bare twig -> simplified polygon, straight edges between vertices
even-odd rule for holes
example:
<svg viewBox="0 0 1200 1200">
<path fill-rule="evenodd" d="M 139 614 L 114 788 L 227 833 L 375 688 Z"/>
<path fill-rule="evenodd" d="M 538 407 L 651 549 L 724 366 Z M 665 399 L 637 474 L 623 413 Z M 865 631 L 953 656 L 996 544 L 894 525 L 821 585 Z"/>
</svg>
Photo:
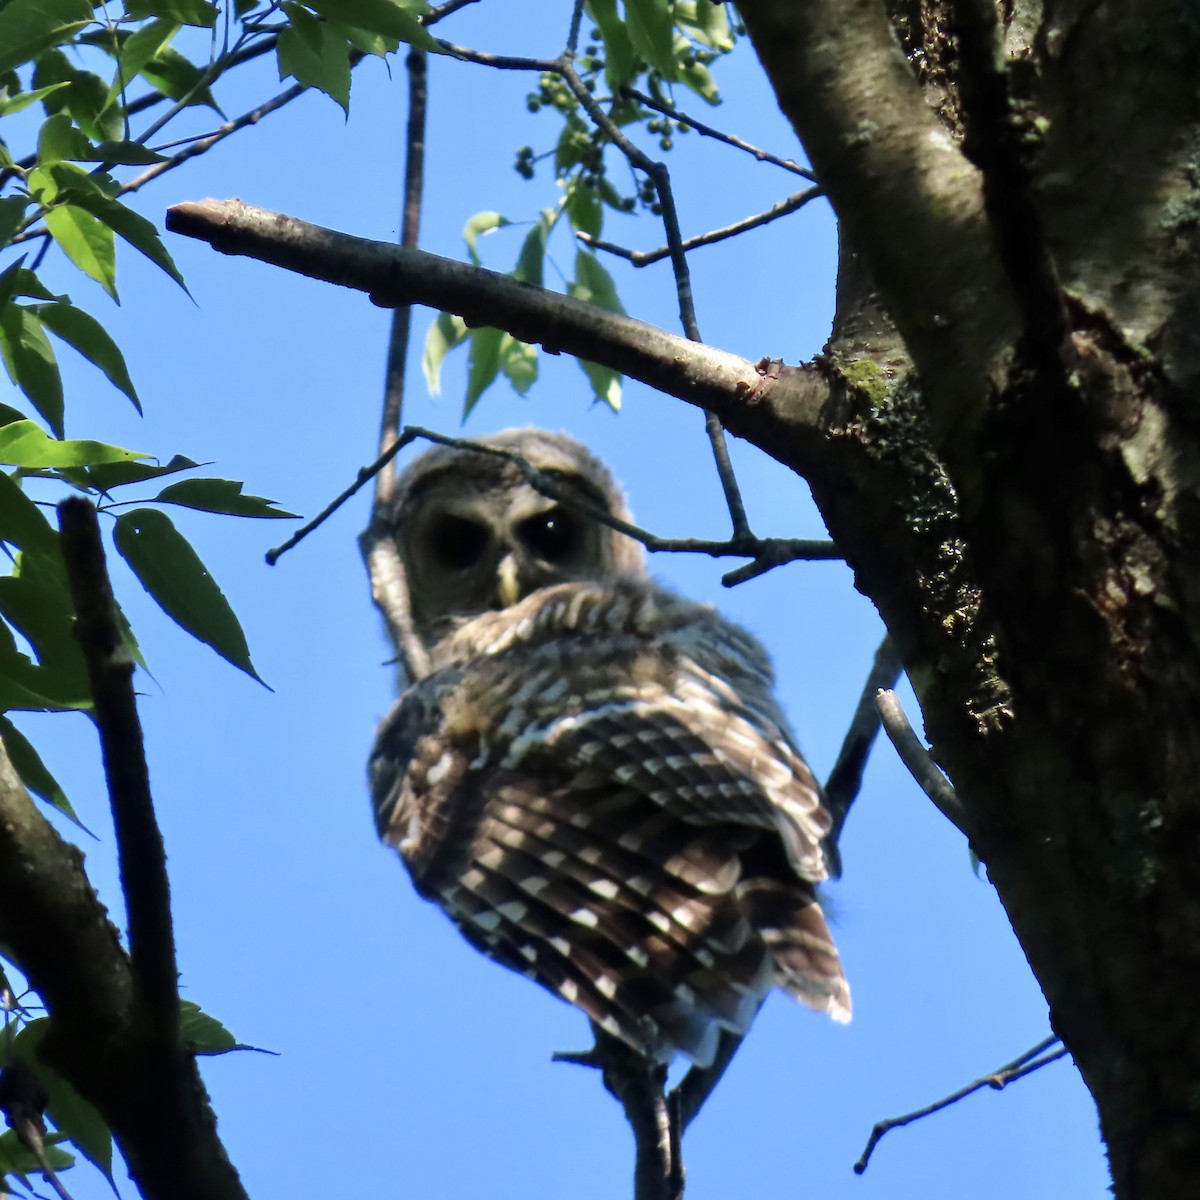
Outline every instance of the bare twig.
<svg viewBox="0 0 1200 1200">
<path fill-rule="evenodd" d="M 740 138 L 723 132 L 698 120 L 670 105 L 659 102 L 652 97 L 632 87 L 625 86 L 620 89 L 622 95 L 694 129 L 701 134 L 747 152 L 758 160 L 773 164 L 815 183 L 817 178 L 813 172 L 790 159 L 785 159 L 756 147 Z"/>
<path fill-rule="evenodd" d="M 63 557 L 77 614 L 76 632 L 86 661 L 113 816 L 121 880 L 126 906 L 131 963 L 134 979 L 165 1046 L 178 1043 L 179 1006 L 176 958 L 165 853 L 151 798 L 148 773 L 132 681 L 135 661 L 119 629 L 95 509 L 89 501 L 73 496 L 58 505 Z"/>
<path fill-rule="evenodd" d="M 447 0 L 447 2 L 433 7 L 423 14 L 418 15 L 418 20 L 427 27 L 436 23 L 455 12 L 471 4 L 479 2 L 476 0 Z"/>
<path fill-rule="evenodd" d="M 890 1130 L 908 1125 L 949 1107 L 986 1086 L 999 1091 L 1009 1084 L 1067 1055 L 1068 1051 L 1061 1044 L 1057 1037 L 1051 1036 L 1003 1067 L 979 1078 L 944 1098 L 911 1113 L 879 1122 L 873 1128 L 861 1157 L 854 1165 L 855 1174 L 864 1173 L 879 1141 Z"/>
<path fill-rule="evenodd" d="M 895 685 L 903 669 L 896 646 L 889 636 L 885 636 L 877 649 L 872 666 L 837 759 L 825 785 L 826 805 L 834 819 L 827 841 L 834 848 L 839 841 L 849 810 L 860 790 L 864 770 L 880 726 L 881 718 L 877 697 L 881 691 L 890 691 Z"/>
<path fill-rule="evenodd" d="M 395 470 L 380 470 L 375 473 L 375 493 L 369 525 L 358 540 L 371 585 L 372 598 L 383 615 L 396 642 L 409 681 L 421 678 L 429 671 L 428 653 L 411 622 L 409 590 L 405 585 L 404 570 L 390 529 L 390 506 L 396 480 Z M 422 201 L 428 85 L 427 53 L 414 47 L 406 58 L 409 84 L 404 196 L 400 243 L 413 248 L 418 242 Z M 411 304 L 402 304 L 394 308 L 388 350 L 379 440 L 380 453 L 386 455 L 399 439 L 411 329 Z"/>
<path fill-rule="evenodd" d="M 551 474 L 538 470 L 518 453 L 507 448 L 445 435 L 417 426 L 406 426 L 393 444 L 373 463 L 360 469 L 353 483 L 312 519 L 299 528 L 280 546 L 267 552 L 266 560 L 270 566 L 322 524 L 361 488 L 387 466 L 402 449 L 418 438 L 435 443 L 504 459 L 516 465 L 528 483 L 542 494 L 570 506 L 585 516 L 636 540 L 652 552 L 681 552 L 705 554 L 711 557 L 733 556 L 763 558 L 773 567 L 789 561 L 841 559 L 834 543 L 825 540 L 736 538 L 724 541 L 693 538 L 663 538 L 617 517 L 564 488 Z"/>
<path fill-rule="evenodd" d="M 242 129 L 255 124 L 263 118 L 287 105 L 309 90 L 309 85 L 295 84 L 261 105 L 222 125 L 211 134 L 193 141 L 183 149 L 162 162 L 155 164 L 120 188 L 119 195 L 135 192 L 156 178 L 207 152 L 226 138 Z"/>
<path fill-rule="evenodd" d="M 877 694 L 876 701 L 884 729 L 905 766 L 921 788 L 942 814 L 970 840 L 969 821 L 955 791 L 912 728 L 895 693 L 890 690 L 882 690 Z"/>
<path fill-rule="evenodd" d="M 704 246 L 714 244 L 767 224 L 796 211 L 824 193 L 815 186 L 791 195 L 765 211 L 743 219 L 728 226 L 686 239 L 682 244 L 683 251 L 688 251 Z M 658 262 L 670 255 L 670 246 L 662 246 L 650 251 L 633 250 L 580 231 L 576 237 L 593 249 L 606 251 L 622 258 L 639 268 Z"/>
<path fill-rule="evenodd" d="M 634 1200 L 683 1200 L 683 1169 L 680 1148 L 681 1131 L 671 1117 L 681 1109 L 679 1099 L 669 1099 L 665 1092 L 667 1066 L 652 1063 L 623 1042 L 593 1025 L 595 1046 L 587 1052 L 554 1054 L 554 1060 L 601 1070 L 605 1087 L 621 1105 L 634 1136 L 636 1149 Z"/>
<path fill-rule="evenodd" d="M 179 204 L 167 211 L 167 228 L 208 241 L 221 252 L 247 255 L 313 277 L 368 292 L 379 304 L 420 303 L 461 315 L 469 326 L 489 325 L 504 329 L 520 340 L 582 357 L 634 377 L 663 392 L 717 413 L 730 431 L 765 446 L 786 435 L 789 464 L 809 462 L 815 471 L 828 457 L 822 411 L 831 389 L 821 364 L 790 367 L 765 357 L 754 363 L 583 301 L 518 282 L 502 274 L 409 248 L 354 237 L 234 201 Z"/>
<path fill-rule="evenodd" d="M 680 1134 L 686 1131 L 726 1072 L 742 1043 L 743 1037 L 729 1029 L 721 1029 L 718 1046 L 713 1063 L 706 1067 L 692 1066 L 670 1096 L 674 1121 Z"/>
</svg>

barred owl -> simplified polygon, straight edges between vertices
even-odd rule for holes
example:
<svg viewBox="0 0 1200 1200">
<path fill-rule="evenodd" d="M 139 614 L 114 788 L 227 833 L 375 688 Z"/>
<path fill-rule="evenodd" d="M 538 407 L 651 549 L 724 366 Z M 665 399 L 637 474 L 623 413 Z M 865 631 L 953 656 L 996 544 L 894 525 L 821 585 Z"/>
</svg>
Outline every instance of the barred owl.
<svg viewBox="0 0 1200 1200">
<path fill-rule="evenodd" d="M 393 510 L 396 544 L 407 583 L 409 618 L 429 657 L 429 672 L 410 685 L 380 725 L 369 769 L 379 835 L 399 851 L 419 892 L 440 905 L 474 947 L 579 1007 L 602 1029 L 659 1063 L 681 1051 L 701 1066 L 711 1061 L 722 1028 L 742 1034 L 774 985 L 839 1021 L 849 1019 L 849 991 L 814 886 L 827 875 L 822 840 L 831 826 L 818 784 L 798 751 L 772 691 L 772 669 L 759 643 L 708 607 L 680 598 L 648 579 L 638 544 L 533 489 L 511 459 L 438 447 L 419 457 L 399 478 Z M 627 519 L 623 498 L 605 467 L 567 436 L 516 429 L 486 439 L 552 476 L 564 494 Z"/>
</svg>

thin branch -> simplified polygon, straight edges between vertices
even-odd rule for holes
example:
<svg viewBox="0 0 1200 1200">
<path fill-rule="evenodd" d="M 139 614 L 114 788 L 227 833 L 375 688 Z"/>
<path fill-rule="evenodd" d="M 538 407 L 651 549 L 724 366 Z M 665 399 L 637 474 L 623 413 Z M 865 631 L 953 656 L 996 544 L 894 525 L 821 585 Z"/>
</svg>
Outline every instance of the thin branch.
<svg viewBox="0 0 1200 1200">
<path fill-rule="evenodd" d="M 692 1066 L 669 1097 L 673 1107 L 674 1120 L 680 1133 L 685 1132 L 726 1072 L 742 1043 L 744 1037 L 728 1029 L 722 1029 L 713 1063 L 706 1067 Z"/>
<path fill-rule="evenodd" d="M 222 252 L 247 255 L 312 277 L 365 291 L 381 306 L 417 302 L 460 315 L 470 327 L 489 325 L 504 329 L 518 339 L 582 357 L 638 379 L 657 390 L 715 412 L 729 430 L 768 449 L 786 440 L 788 462 L 794 469 L 807 460 L 815 470 L 827 456 L 822 413 L 831 388 L 819 364 L 790 367 L 764 357 L 756 363 L 683 338 L 621 314 L 517 281 L 505 275 L 417 250 L 354 237 L 234 201 L 179 204 L 167 211 L 167 229 L 207 241 Z"/>
<path fill-rule="evenodd" d="M 73 496 L 57 506 L 63 556 L 77 616 L 76 631 L 86 662 L 114 823 L 121 882 L 127 912 L 131 967 L 134 979 L 164 1046 L 178 1043 L 179 1006 L 176 959 L 165 852 L 152 801 L 140 723 L 132 683 L 135 662 L 116 622 L 116 607 L 108 578 L 96 510 L 88 500 Z"/>
<path fill-rule="evenodd" d="M 810 170 L 790 159 L 785 159 L 757 147 L 736 136 L 727 134 L 692 117 L 671 105 L 662 103 L 634 88 L 623 85 L 620 90 L 622 96 L 635 100 L 643 105 L 693 129 L 701 134 L 749 153 L 758 160 L 773 164 L 815 183 L 816 175 Z"/>
<path fill-rule="evenodd" d="M 500 458 L 513 463 L 534 490 L 573 508 L 585 516 L 636 540 L 652 552 L 675 552 L 698 553 L 713 557 L 734 556 L 761 559 L 773 567 L 797 560 L 832 560 L 842 558 L 835 544 L 827 540 L 735 538 L 723 541 L 694 538 L 663 538 L 622 519 L 565 488 L 553 475 L 537 469 L 518 453 L 507 448 L 441 434 L 418 426 L 406 426 L 396 441 L 371 464 L 360 468 L 354 481 L 318 514 L 299 528 L 281 545 L 267 552 L 266 561 L 270 566 L 321 525 L 358 491 L 388 465 L 402 449 L 418 438 L 438 444 Z"/>
<path fill-rule="evenodd" d="M 767 224 L 796 211 L 824 193 L 815 186 L 791 195 L 766 210 L 719 229 L 683 240 L 682 247 L 685 252 L 722 241 Z M 639 251 L 620 246 L 584 232 L 577 232 L 576 237 L 592 249 L 606 251 L 622 258 L 639 268 L 659 262 L 670 255 L 670 246 L 662 246 L 650 251 Z"/>
<path fill-rule="evenodd" d="M 652 1063 L 623 1042 L 592 1024 L 595 1046 L 587 1052 L 554 1054 L 554 1060 L 601 1070 L 606 1089 L 621 1105 L 634 1137 L 636 1149 L 634 1200 L 682 1200 L 684 1175 L 680 1149 L 681 1131 L 672 1116 L 681 1110 L 679 1098 L 669 1099 L 665 1091 L 667 1066 Z"/>
<path fill-rule="evenodd" d="M 261 105 L 226 123 L 209 135 L 193 141 L 184 149 L 162 162 L 155 164 L 122 186 L 118 194 L 122 195 L 135 192 L 156 178 L 207 152 L 226 138 L 242 129 L 257 123 L 266 116 L 277 111 L 310 90 L 308 85 L 296 83 Z"/>
<path fill-rule="evenodd" d="M 429 656 L 411 621 L 409 590 L 390 526 L 390 507 L 396 480 L 395 470 L 378 470 L 375 474 L 375 491 L 370 520 L 358 543 L 366 566 L 373 600 L 382 613 L 393 636 L 410 682 L 423 677 L 429 672 Z M 428 64 L 426 51 L 413 47 L 406 59 L 409 85 L 404 194 L 400 244 L 414 248 L 418 241 L 422 201 L 428 89 Z M 389 340 L 379 440 L 380 453 L 386 455 L 399 439 L 410 338 L 412 305 L 406 304 L 394 308 Z"/>
<path fill-rule="evenodd" d="M 890 636 L 885 636 L 878 647 L 868 676 L 837 759 L 825 785 L 826 804 L 834 821 L 826 842 L 836 847 L 850 808 L 859 792 L 865 767 L 880 727 L 881 715 L 876 696 L 882 691 L 890 692 L 901 675 L 903 668 L 896 645 Z"/>
<path fill-rule="evenodd" d="M 877 1145 L 884 1135 L 892 1129 L 903 1127 L 947 1108 L 985 1087 L 997 1090 L 1066 1056 L 1068 1052 L 1057 1037 L 1051 1036 L 1003 1067 L 979 1078 L 941 1100 L 903 1116 L 882 1121 L 874 1126 L 862 1155 L 854 1165 L 854 1173 L 862 1175 Z"/>
<path fill-rule="evenodd" d="M 440 21 L 447 16 L 478 1 L 479 0 L 447 0 L 447 2 L 433 7 L 423 14 L 418 15 L 419 22 L 427 27 Z"/>
<path fill-rule="evenodd" d="M 876 700 L 883 727 L 905 766 L 921 788 L 942 814 L 970 840 L 971 836 L 968 818 L 953 787 L 931 757 L 921 740 L 912 728 L 895 693 L 890 690 L 881 690 L 877 695 Z"/>
</svg>

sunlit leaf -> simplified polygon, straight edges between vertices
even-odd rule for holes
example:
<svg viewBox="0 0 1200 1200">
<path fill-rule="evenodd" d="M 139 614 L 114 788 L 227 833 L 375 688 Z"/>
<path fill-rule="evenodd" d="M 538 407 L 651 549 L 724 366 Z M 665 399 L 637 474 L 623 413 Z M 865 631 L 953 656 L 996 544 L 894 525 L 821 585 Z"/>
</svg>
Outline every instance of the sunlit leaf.
<svg viewBox="0 0 1200 1200">
<path fill-rule="evenodd" d="M 29 468 L 75 467 L 120 462 L 149 457 L 142 453 L 91 440 L 60 440 L 50 437 L 32 420 L 21 420 L 0 427 L 0 463 Z"/>
<path fill-rule="evenodd" d="M 476 265 L 480 265 L 481 260 L 477 252 L 477 239 L 495 230 L 513 224 L 508 218 L 497 212 L 485 211 L 474 215 L 465 224 L 462 235 L 467 247 L 470 259 Z"/>
<path fill-rule="evenodd" d="M 0 309 L 0 356 L 10 377 L 25 394 L 31 403 L 58 435 L 63 433 L 63 395 L 61 378 L 54 351 L 37 317 L 30 308 L 10 303 Z M 14 426 L 10 425 L 0 432 L 0 443 Z M 42 437 L 47 436 L 32 422 L 25 422 L 40 433 Z M 18 465 L 31 465 L 13 460 L 0 459 Z"/>
<path fill-rule="evenodd" d="M 506 333 L 499 352 L 500 369 L 510 381 L 515 391 L 524 396 L 538 377 L 538 352 L 536 347 L 520 341 Z"/>
<path fill-rule="evenodd" d="M 157 494 L 155 501 L 175 504 L 209 512 L 256 518 L 296 518 L 296 514 L 278 508 L 275 501 L 261 497 L 242 493 L 243 482 L 216 478 L 194 478 L 168 485 Z"/>
<path fill-rule="evenodd" d="M 469 331 L 462 317 L 442 311 L 431 324 L 426 336 L 422 364 L 430 396 L 439 396 L 441 391 L 441 367 L 447 353 L 467 340 Z"/>
<path fill-rule="evenodd" d="M 500 369 L 500 352 L 505 333 L 495 327 L 485 327 L 471 331 L 469 337 L 470 342 L 469 355 L 468 380 L 463 412 L 464 419 L 469 415 L 482 395 L 495 380 Z"/>
<path fill-rule="evenodd" d="M 22 92 L 6 97 L 0 97 L 0 116 L 12 115 L 68 86 L 68 82 L 64 81 L 30 91 Z"/>
<path fill-rule="evenodd" d="M 179 22 L 159 18 L 149 22 L 131 34 L 121 45 L 115 75 L 106 95 L 106 105 L 112 105 L 134 79 L 166 46 L 176 35 L 181 27 Z"/>
<path fill-rule="evenodd" d="M 280 33 L 276 47 L 280 78 L 295 77 L 298 82 L 318 89 L 336 101 L 348 115 L 351 83 L 351 74 L 348 43 L 325 23 L 319 20 L 297 4 L 286 3 L 282 6 L 289 18 L 289 25 Z"/>
<path fill-rule="evenodd" d="M 517 280 L 542 287 L 544 275 L 543 271 L 547 240 L 556 218 L 554 210 L 544 209 L 524 239 L 513 275 Z"/>
<path fill-rule="evenodd" d="M 628 30 L 618 14 L 616 0 L 588 0 L 587 7 L 601 32 L 605 47 L 605 74 L 607 84 L 614 92 L 621 86 L 630 82 L 634 73 L 634 53 Z M 706 4 L 710 0 L 701 0 Z"/>
<path fill-rule="evenodd" d="M 166 464 L 132 461 L 116 463 L 91 465 L 85 468 L 62 472 L 66 477 L 81 487 L 108 493 L 114 488 L 144 481 L 192 469 L 202 465 L 182 455 L 176 455 Z"/>
<path fill-rule="evenodd" d="M 590 186 L 577 174 L 568 184 L 565 198 L 564 209 L 573 229 L 596 237 L 601 233 L 603 225 L 603 212 L 600 191 L 593 181 Z"/>
<path fill-rule="evenodd" d="M 76 824 L 83 828 L 74 809 L 62 788 L 43 762 L 33 746 L 7 717 L 0 715 L 0 739 L 2 739 L 10 761 L 28 790 L 41 798 Z"/>
<path fill-rule="evenodd" d="M 621 405 L 622 387 L 622 375 L 610 368 L 579 358 L 577 362 L 587 378 L 592 389 L 594 400 L 605 404 L 614 411 L 619 411 Z"/>
<path fill-rule="evenodd" d="M 98 282 L 112 298 L 117 299 L 115 247 L 113 231 L 107 224 L 87 210 L 72 204 L 60 204 L 50 208 L 44 215 L 45 223 L 55 241 L 74 264 L 87 275 Z"/>
<path fill-rule="evenodd" d="M 0 11 L 0 74 L 35 59 L 43 50 L 63 43 L 92 20 L 92 5 L 90 0 L 10 0 Z"/>
<path fill-rule="evenodd" d="M 92 149 L 91 143 L 73 122 L 70 116 L 64 112 L 48 117 L 39 128 L 37 156 L 40 164 L 69 160 L 82 160 L 88 157 Z"/>
<path fill-rule="evenodd" d="M 174 621 L 231 663 L 262 682 L 252 664 L 243 631 L 227 599 L 192 547 L 164 513 L 154 509 L 140 508 L 121 515 L 116 521 L 114 536 L 116 547 L 149 594 Z"/>
<path fill-rule="evenodd" d="M 441 46 L 417 20 L 418 14 L 429 9 L 426 3 L 404 3 L 399 0 L 306 0 L 307 6 L 323 16 L 335 21 L 360 27 L 369 31 L 389 36 L 436 53 L 443 53 Z"/>
<path fill-rule="evenodd" d="M 635 52 L 648 63 L 659 70 L 667 80 L 674 80 L 676 73 L 676 61 L 674 51 L 674 25 L 671 9 L 671 0 L 625 0 L 626 27 Z"/>
<path fill-rule="evenodd" d="M 126 13 L 130 18 L 138 19 L 157 17 L 187 25 L 211 29 L 215 24 L 220 11 L 217 6 L 204 0 L 126 0 Z"/>
<path fill-rule="evenodd" d="M 124 357 L 116 344 L 100 322 L 86 312 L 70 304 L 44 304 L 33 306 L 32 310 L 49 330 L 71 346 L 101 370 L 114 386 L 127 395 L 140 413 L 141 407 L 136 391 L 129 376 Z"/>
<path fill-rule="evenodd" d="M 573 297 L 618 313 L 625 313 L 624 308 L 619 298 L 613 279 L 594 253 L 580 249 L 576 252 L 575 269 L 575 280 L 568 285 L 568 292 Z"/>
</svg>

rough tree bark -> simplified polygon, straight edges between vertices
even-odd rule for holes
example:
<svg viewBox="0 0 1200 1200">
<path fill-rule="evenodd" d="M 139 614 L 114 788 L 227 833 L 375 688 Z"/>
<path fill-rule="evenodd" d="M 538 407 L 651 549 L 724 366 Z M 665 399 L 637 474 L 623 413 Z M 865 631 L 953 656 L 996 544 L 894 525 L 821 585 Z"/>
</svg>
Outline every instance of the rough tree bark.
<svg viewBox="0 0 1200 1200">
<path fill-rule="evenodd" d="M 799 368 L 749 363 L 520 288 L 466 267 L 451 280 L 444 259 L 361 244 L 232 206 L 180 206 L 168 224 L 219 246 L 370 291 L 380 303 L 424 302 L 617 368 L 718 413 L 725 425 L 805 477 L 862 590 L 880 609 L 920 698 L 930 744 L 957 788 L 971 838 L 1050 1004 L 1051 1019 L 1095 1096 L 1119 1199 L 1166 1200 L 1200 1191 L 1200 885 L 1200 505 L 1200 87 L 1200 12 L 1172 0 L 808 0 L 741 0 L 739 7 L 766 72 L 840 219 L 843 246 L 835 330 L 822 356 Z"/>
</svg>

